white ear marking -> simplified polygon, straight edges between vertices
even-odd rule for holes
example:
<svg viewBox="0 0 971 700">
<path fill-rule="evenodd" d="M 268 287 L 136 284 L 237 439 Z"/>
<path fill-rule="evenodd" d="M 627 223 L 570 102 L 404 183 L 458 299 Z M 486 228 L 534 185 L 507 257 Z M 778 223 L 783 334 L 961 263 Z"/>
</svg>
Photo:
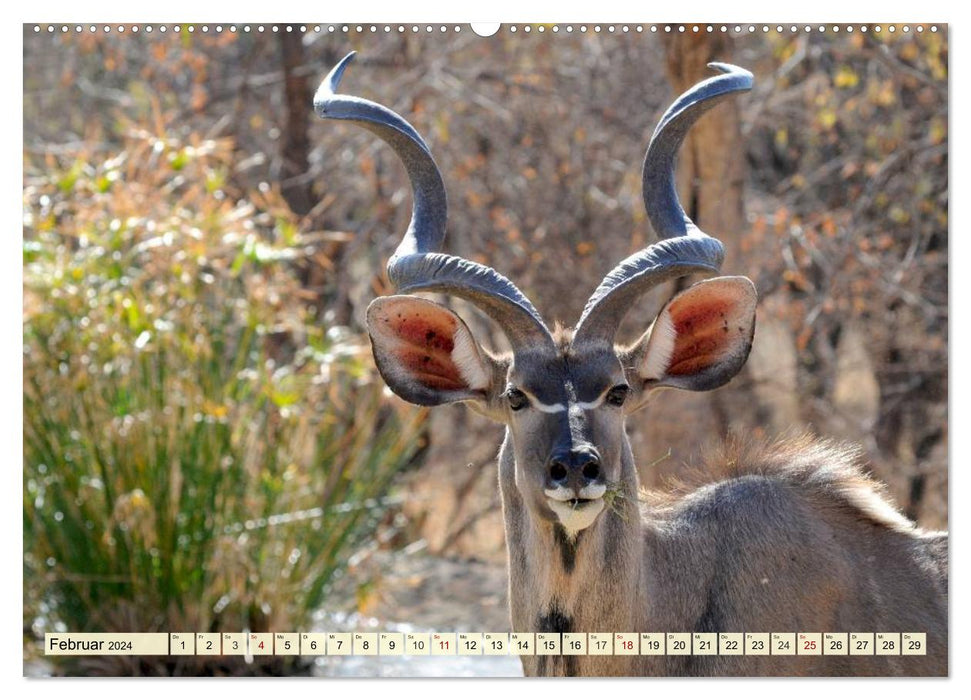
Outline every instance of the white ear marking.
<svg viewBox="0 0 971 700">
<path fill-rule="evenodd" d="M 665 375 L 675 347 L 676 333 L 669 311 L 666 307 L 663 312 L 658 316 L 652 328 L 648 343 L 648 349 L 646 355 L 638 369 L 641 377 L 645 379 L 661 379 Z"/>
<path fill-rule="evenodd" d="M 463 380 L 470 389 L 475 390 L 487 389 L 490 383 L 488 375 L 479 356 L 475 343 L 471 335 L 460 323 L 456 327 L 453 337 L 453 348 L 451 354 L 451 359 L 455 364 Z"/>
</svg>

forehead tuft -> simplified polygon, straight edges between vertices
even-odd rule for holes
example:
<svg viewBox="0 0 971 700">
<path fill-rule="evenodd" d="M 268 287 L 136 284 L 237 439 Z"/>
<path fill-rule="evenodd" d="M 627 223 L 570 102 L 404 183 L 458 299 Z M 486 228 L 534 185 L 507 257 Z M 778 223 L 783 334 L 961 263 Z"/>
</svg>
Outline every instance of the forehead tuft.
<svg viewBox="0 0 971 700">
<path fill-rule="evenodd" d="M 570 353 L 575 329 L 562 326 L 559 322 L 556 322 L 552 335 L 556 348 L 563 354 Z"/>
</svg>

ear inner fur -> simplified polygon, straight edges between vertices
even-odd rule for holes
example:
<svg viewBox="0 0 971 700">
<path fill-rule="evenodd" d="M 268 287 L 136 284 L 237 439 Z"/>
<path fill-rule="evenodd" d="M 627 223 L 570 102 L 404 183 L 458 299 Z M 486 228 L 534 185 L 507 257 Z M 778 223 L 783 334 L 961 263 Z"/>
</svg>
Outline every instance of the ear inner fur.
<svg viewBox="0 0 971 700">
<path fill-rule="evenodd" d="M 432 302 L 415 297 L 385 297 L 375 303 L 368 313 L 368 324 L 376 357 L 380 368 L 390 386 L 406 400 L 414 399 L 416 391 L 431 399 L 434 394 L 441 393 L 440 401 L 459 400 L 465 394 L 482 390 L 488 386 L 488 374 L 473 338 L 464 323 L 451 311 Z"/>
<path fill-rule="evenodd" d="M 694 285 L 677 296 L 666 305 L 652 327 L 648 348 L 639 370 L 643 379 L 663 381 L 667 378 L 688 378 L 718 369 L 718 365 L 748 349 L 753 327 L 755 296 L 751 283 L 743 278 L 726 277 L 707 280 Z"/>
<path fill-rule="evenodd" d="M 490 380 L 489 375 L 484 365 L 476 343 L 470 332 L 463 324 L 458 323 L 452 338 L 454 348 L 451 353 L 451 357 L 460 375 L 468 387 L 474 390 L 484 390 L 489 386 Z"/>
<path fill-rule="evenodd" d="M 677 338 L 674 326 L 666 308 L 658 317 L 652 326 L 649 338 L 650 345 L 640 369 L 641 376 L 645 379 L 660 379 L 664 377 L 674 351 Z"/>
<path fill-rule="evenodd" d="M 668 361 L 667 374 L 672 375 L 694 374 L 719 361 L 726 353 L 732 349 L 737 331 L 733 333 L 729 323 L 729 316 L 732 312 L 733 300 L 716 298 L 699 300 L 687 299 L 678 299 L 670 305 L 669 312 L 676 334 L 676 339 L 673 351 Z"/>
</svg>

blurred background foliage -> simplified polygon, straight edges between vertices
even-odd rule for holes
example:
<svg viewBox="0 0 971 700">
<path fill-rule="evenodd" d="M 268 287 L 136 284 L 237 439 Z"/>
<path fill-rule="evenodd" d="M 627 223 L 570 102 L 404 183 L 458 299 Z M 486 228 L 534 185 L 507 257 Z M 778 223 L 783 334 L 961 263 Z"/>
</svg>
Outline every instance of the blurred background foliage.
<svg viewBox="0 0 971 700">
<path fill-rule="evenodd" d="M 39 635 L 42 631 L 220 631 L 306 629 L 349 559 L 373 545 L 377 526 L 387 515 L 391 479 L 417 451 L 422 412 L 389 403 L 371 368 L 367 342 L 347 328 L 314 320 L 303 301 L 295 261 L 314 248 L 316 238 L 301 232 L 286 204 L 272 188 L 243 193 L 226 180 L 234 161 L 233 141 L 180 132 L 152 99 L 150 114 L 135 122 L 120 114 L 111 126 L 90 123 L 84 144 L 65 153 L 28 153 L 25 168 L 24 440 L 25 613 Z M 87 672 L 173 672 L 246 670 L 241 659 L 148 659 L 67 659 Z M 279 671 L 287 662 L 278 657 L 248 670 Z"/>
<path fill-rule="evenodd" d="M 469 31 L 384 33 L 383 25 L 338 31 L 219 32 L 208 31 L 24 33 L 24 423 L 25 629 L 253 630 L 302 628 L 354 554 L 374 547 L 399 506 L 408 516 L 405 539 L 424 538 L 434 553 L 504 560 L 494 460 L 502 429 L 459 407 L 426 414 L 388 397 L 372 367 L 362 323 L 366 303 L 389 288 L 382 270 L 411 215 L 408 180 L 389 149 L 362 129 L 316 120 L 310 106 L 317 81 L 351 48 L 360 52 L 341 89 L 382 102 L 407 117 L 427 139 L 446 180 L 450 201 L 448 251 L 489 264 L 517 282 L 547 318 L 573 323 L 587 297 L 614 263 L 654 239 L 640 199 L 640 164 L 649 135 L 665 106 L 711 60 L 730 60 L 755 72 L 756 88 L 701 121 L 681 160 L 682 198 L 703 229 L 727 242 L 725 272 L 755 279 L 762 300 L 755 346 L 745 375 L 711 397 L 690 395 L 664 401 L 677 410 L 639 414 L 629 426 L 645 484 L 656 485 L 695 456 L 699 445 L 732 431 L 755 435 L 801 429 L 862 442 L 875 471 L 907 514 L 932 528 L 947 526 L 947 27 L 890 31 L 743 31 L 739 35 L 576 31 L 503 30 L 487 41 Z M 631 313 L 625 327 L 631 338 L 649 323 L 668 288 Z M 502 348 L 503 338 L 468 307 L 455 303 L 484 344 Z M 420 467 L 393 481 L 417 457 Z"/>
</svg>

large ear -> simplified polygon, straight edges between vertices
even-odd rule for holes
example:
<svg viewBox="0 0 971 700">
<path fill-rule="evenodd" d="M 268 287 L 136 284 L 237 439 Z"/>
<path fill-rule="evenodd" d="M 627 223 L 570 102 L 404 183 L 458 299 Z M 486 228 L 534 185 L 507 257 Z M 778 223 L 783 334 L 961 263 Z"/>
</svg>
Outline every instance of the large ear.
<svg viewBox="0 0 971 700">
<path fill-rule="evenodd" d="M 436 303 L 414 296 L 401 295 L 377 298 L 368 306 L 367 324 L 375 360 L 380 373 L 393 392 L 411 403 L 430 406 L 470 399 L 487 399 L 493 380 L 492 359 L 482 351 L 464 322 L 450 310 Z"/>
<path fill-rule="evenodd" d="M 748 357 L 754 333 L 757 296 L 753 283 L 745 277 L 718 277 L 699 282 L 677 295 L 665 305 L 650 329 L 630 350 L 626 363 L 641 381 L 644 388 L 671 387 L 699 391 L 714 389 L 728 382 L 741 368 Z"/>
</svg>

